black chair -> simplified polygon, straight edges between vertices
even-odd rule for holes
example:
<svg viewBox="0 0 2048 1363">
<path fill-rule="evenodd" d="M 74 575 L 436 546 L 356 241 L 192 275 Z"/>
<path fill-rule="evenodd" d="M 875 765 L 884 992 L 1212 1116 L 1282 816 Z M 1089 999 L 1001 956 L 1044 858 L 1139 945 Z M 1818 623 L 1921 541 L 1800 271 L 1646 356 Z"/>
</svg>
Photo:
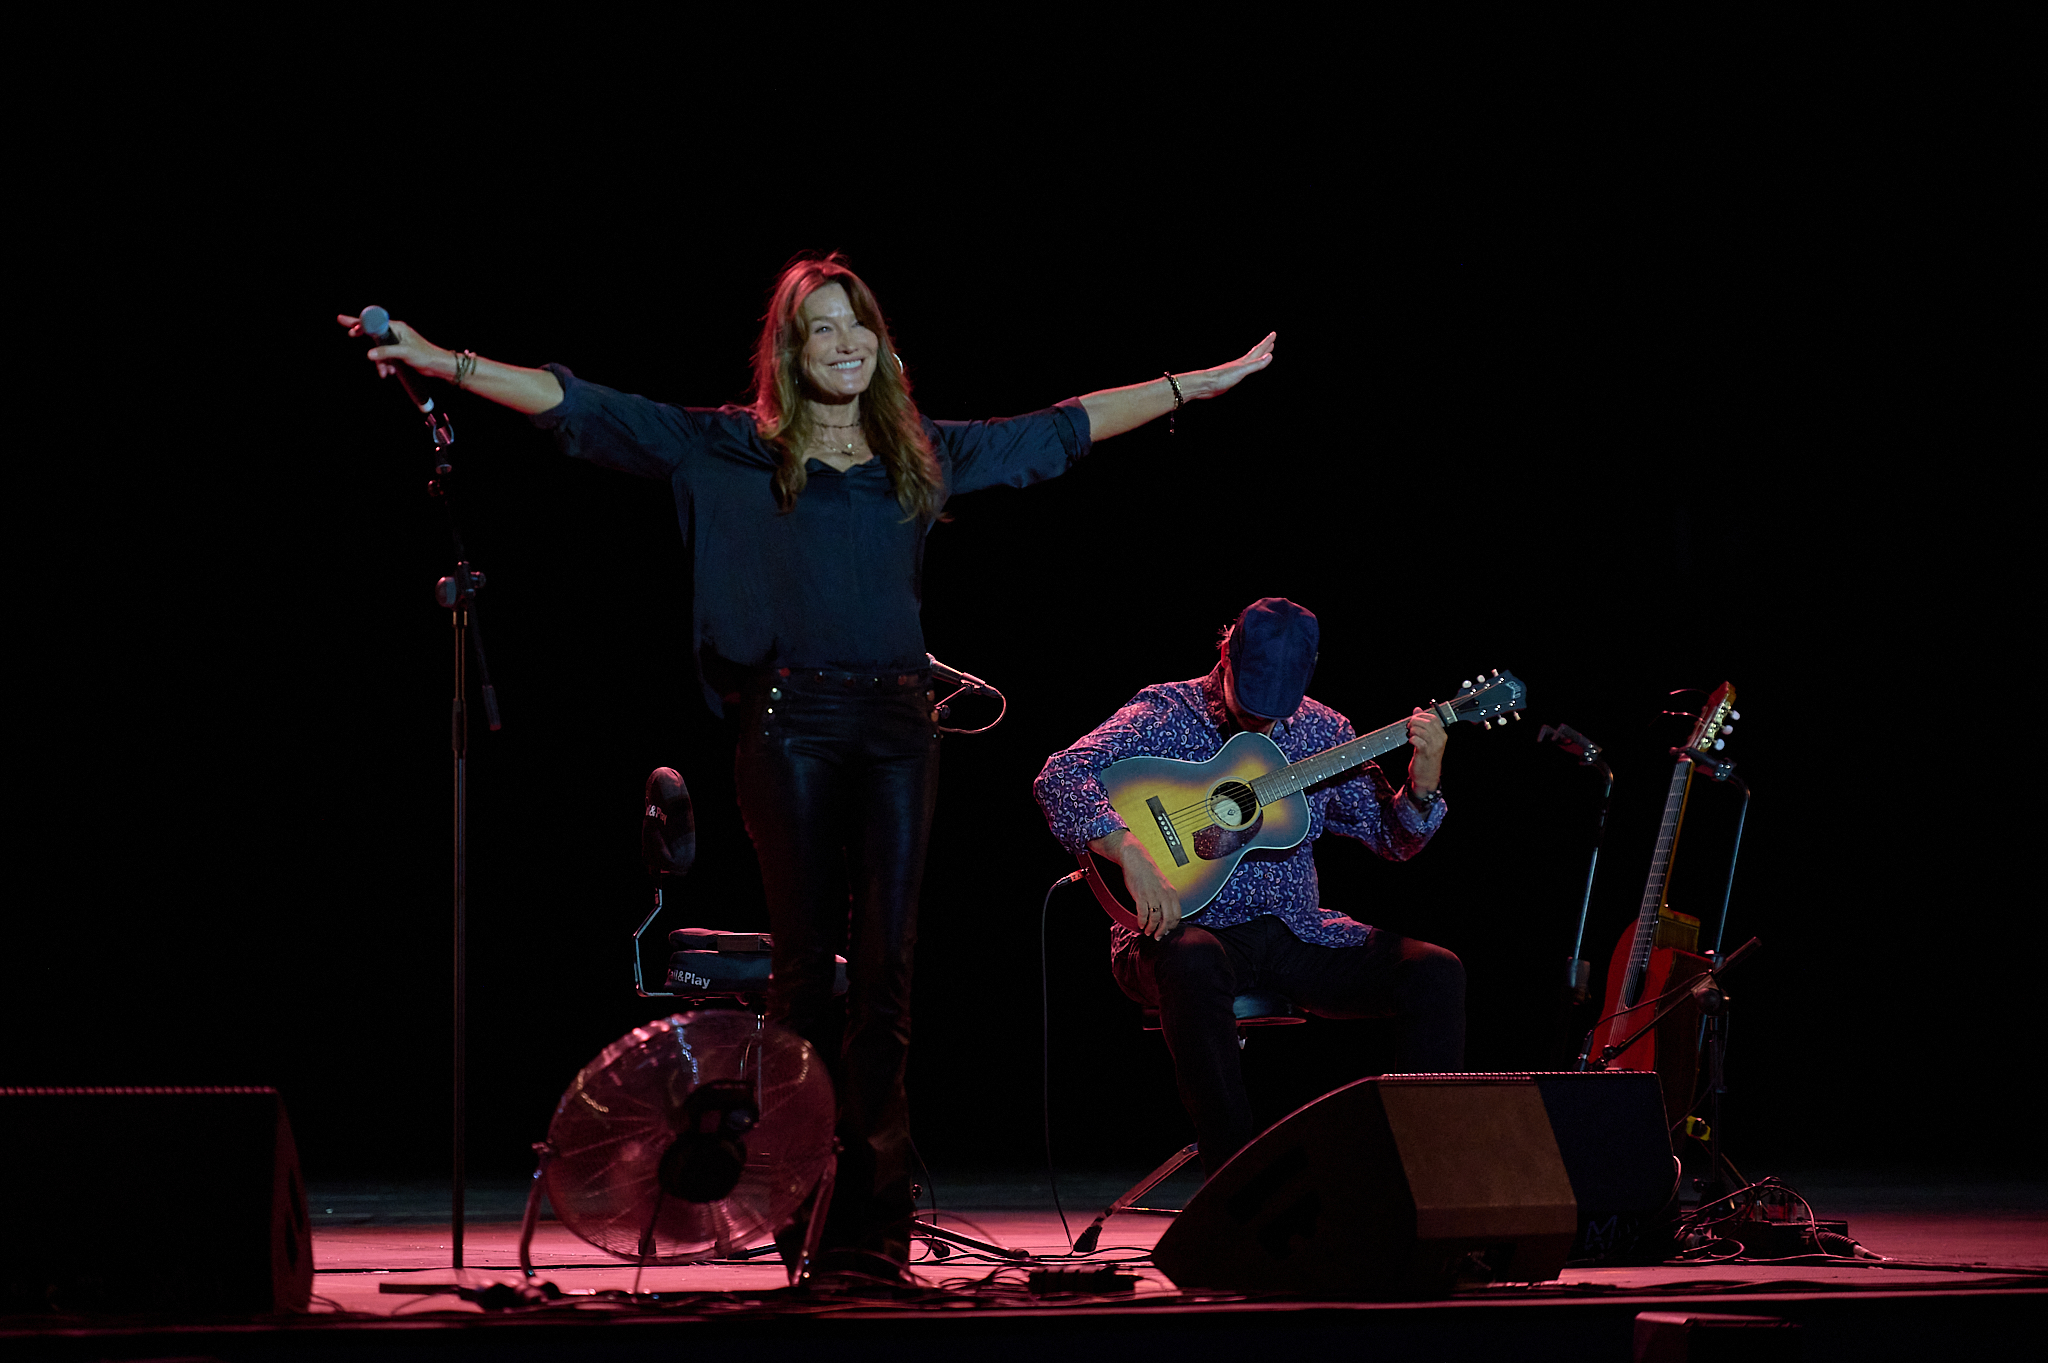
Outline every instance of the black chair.
<svg viewBox="0 0 2048 1363">
<path fill-rule="evenodd" d="M 641 826 L 642 861 L 653 885 L 653 907 L 633 934 L 635 992 L 642 998 L 673 998 L 695 1007 L 736 1007 L 762 1013 L 771 970 L 772 940 L 770 934 L 701 928 L 682 928 L 669 932 L 670 955 L 663 990 L 647 991 L 642 968 L 641 938 L 664 908 L 665 897 L 693 867 L 696 849 L 693 803 L 684 779 L 674 768 L 660 767 L 651 772 L 644 787 Z M 844 957 L 835 957 L 834 995 L 847 992 L 847 965 Z"/>
</svg>

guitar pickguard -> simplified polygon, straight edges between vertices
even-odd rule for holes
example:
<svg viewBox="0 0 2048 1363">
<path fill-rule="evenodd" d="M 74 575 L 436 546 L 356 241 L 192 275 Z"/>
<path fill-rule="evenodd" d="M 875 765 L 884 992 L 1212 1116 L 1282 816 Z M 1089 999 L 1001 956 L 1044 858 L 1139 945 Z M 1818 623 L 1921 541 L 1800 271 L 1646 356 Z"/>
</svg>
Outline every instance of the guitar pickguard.
<svg viewBox="0 0 2048 1363">
<path fill-rule="evenodd" d="M 1192 849 L 1198 858 L 1213 861 L 1227 857 L 1252 842 L 1264 826 L 1264 813 L 1262 809 L 1247 826 L 1236 828 L 1225 828 L 1213 824 L 1196 831 L 1191 840 Z"/>
</svg>

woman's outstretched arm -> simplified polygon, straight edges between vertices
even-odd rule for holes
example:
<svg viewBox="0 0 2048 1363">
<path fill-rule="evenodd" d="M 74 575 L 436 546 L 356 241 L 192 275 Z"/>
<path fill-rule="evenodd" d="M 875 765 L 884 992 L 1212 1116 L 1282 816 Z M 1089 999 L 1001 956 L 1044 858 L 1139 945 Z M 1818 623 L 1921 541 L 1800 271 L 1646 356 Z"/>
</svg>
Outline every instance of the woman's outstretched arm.
<svg viewBox="0 0 2048 1363">
<path fill-rule="evenodd" d="M 1090 441 L 1097 442 L 1135 428 L 1175 410 L 1174 382 L 1178 384 L 1182 403 L 1219 396 L 1249 375 L 1267 367 L 1273 361 L 1277 334 L 1271 332 L 1241 359 L 1217 367 L 1173 376 L 1173 383 L 1164 377 L 1121 388 L 1102 390 L 1084 395 L 1080 401 L 1090 420 Z"/>
<path fill-rule="evenodd" d="M 560 405 L 564 395 L 560 381 L 547 370 L 523 368 L 477 357 L 473 369 L 462 376 L 461 388 L 530 416 Z M 389 325 L 395 344 L 372 347 L 366 353 L 381 377 L 391 377 L 401 363 L 426 376 L 452 381 L 456 378 L 457 354 L 435 346 L 407 324 L 393 319 Z M 353 336 L 363 335 L 359 317 L 338 314 L 336 320 Z"/>
</svg>

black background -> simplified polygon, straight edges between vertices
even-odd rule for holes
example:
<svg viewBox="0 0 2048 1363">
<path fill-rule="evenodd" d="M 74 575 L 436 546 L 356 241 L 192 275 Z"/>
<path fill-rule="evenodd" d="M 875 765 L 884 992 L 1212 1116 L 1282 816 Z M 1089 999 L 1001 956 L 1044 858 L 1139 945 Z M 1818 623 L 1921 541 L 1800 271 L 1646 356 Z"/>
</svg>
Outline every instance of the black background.
<svg viewBox="0 0 2048 1363">
<path fill-rule="evenodd" d="M 2006 652 L 2027 608 L 1997 555 L 2014 443 L 1989 416 L 2013 372 L 1981 349 L 1973 318 L 2000 289 L 2005 168 L 1973 123 L 1910 82 L 1843 80 L 1819 66 L 1698 88 L 1629 87 L 1262 105 L 1226 81 L 1099 124 L 1084 99 L 1035 132 L 1027 109 L 957 128 L 944 100 L 811 110 L 786 75 L 762 75 L 763 102 L 716 117 L 709 91 L 513 118 L 509 104 L 425 119 L 411 142 L 362 146 L 341 118 L 250 120 L 210 138 L 151 133 L 113 191 L 55 216 L 44 277 L 72 363 L 21 438 L 18 842 L 1 1083 L 276 1083 L 286 1094 L 310 1176 L 429 1176 L 446 1169 L 450 1030 L 448 621 L 429 593 L 451 561 L 418 424 L 331 319 L 377 301 L 436 341 L 693 405 L 745 399 L 746 357 L 770 281 L 795 251 L 841 248 L 881 297 L 927 413 L 989 416 L 1232 358 L 1277 329 L 1278 362 L 1224 398 L 1111 442 L 1052 484 L 964 497 L 930 540 L 924 621 L 932 651 L 1004 687 L 1012 711 L 993 734 L 950 740 L 923 910 L 912 1083 L 919 1145 L 935 1172 L 1031 1165 L 1039 1155 L 1040 901 L 1067 863 L 1029 796 L 1037 767 L 1146 683 L 1205 671 L 1217 629 L 1257 595 L 1289 595 L 1320 614 L 1325 642 L 1312 693 L 1371 728 L 1498 666 L 1530 686 L 1522 725 L 1453 735 L 1444 832 L 1405 866 L 1330 838 L 1318 850 L 1328 906 L 1451 947 L 1470 969 L 1472 1068 L 1553 1068 L 1573 1046 L 1561 1000 L 1599 783 L 1535 733 L 1561 720 L 1604 741 L 1620 773 L 1585 949 L 1599 976 L 1640 895 L 1671 759 L 1704 689 L 1732 679 L 1744 717 L 1727 753 L 1756 788 L 1727 933 L 1765 945 L 1735 976 L 1730 1147 L 1740 1163 L 1999 1162 L 2020 1153 L 2015 1073 L 2031 911 L 2016 881 L 2024 755 L 2001 736 L 2024 709 Z M 701 855 L 665 927 L 765 928 L 756 869 L 731 796 L 730 740 L 700 704 L 686 649 L 689 576 L 667 489 L 572 464 L 516 415 L 455 399 L 459 492 L 506 729 L 476 735 L 471 766 L 471 1160 L 481 1172 L 516 1172 L 576 1067 L 661 1007 L 631 994 L 628 936 L 649 903 L 636 858 L 638 791 L 651 766 L 679 766 L 696 792 Z M 1046 917 L 1055 1142 L 1068 1166 L 1142 1166 L 1186 1135 L 1162 1049 L 1108 979 L 1101 913 L 1065 888 Z M 1320 1023 L 1260 1038 L 1249 1069 L 1269 1115 L 1372 1066 L 1374 1025 Z M 1673 904 L 1715 923 L 1736 799 L 1696 792 Z"/>
</svg>

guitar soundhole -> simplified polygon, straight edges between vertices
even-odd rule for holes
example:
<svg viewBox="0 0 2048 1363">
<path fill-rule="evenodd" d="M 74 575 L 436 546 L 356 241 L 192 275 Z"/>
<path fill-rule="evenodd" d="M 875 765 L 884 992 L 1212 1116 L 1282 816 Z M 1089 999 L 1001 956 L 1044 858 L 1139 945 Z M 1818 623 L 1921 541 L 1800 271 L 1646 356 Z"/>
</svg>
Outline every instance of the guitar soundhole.
<svg viewBox="0 0 2048 1363">
<path fill-rule="evenodd" d="M 1234 829 L 1243 827 L 1256 817 L 1258 808 L 1256 799 L 1248 784 L 1232 781 L 1223 783 L 1213 790 L 1210 799 L 1210 809 L 1215 823 L 1223 828 Z"/>
</svg>

